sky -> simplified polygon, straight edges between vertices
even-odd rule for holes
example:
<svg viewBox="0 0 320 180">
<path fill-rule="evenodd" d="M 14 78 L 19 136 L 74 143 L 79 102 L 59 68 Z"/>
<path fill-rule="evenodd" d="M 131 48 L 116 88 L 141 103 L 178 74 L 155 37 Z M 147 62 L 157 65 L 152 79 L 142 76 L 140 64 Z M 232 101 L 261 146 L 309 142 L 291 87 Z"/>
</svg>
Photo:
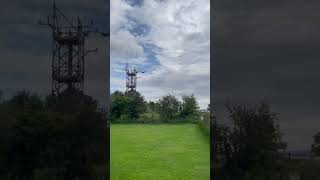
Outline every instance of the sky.
<svg viewBox="0 0 320 180">
<path fill-rule="evenodd" d="M 0 40 L 0 89 L 6 98 L 10 97 L 19 91 L 24 89 L 45 96 L 51 93 L 51 47 L 52 41 L 50 28 L 38 25 L 38 20 L 41 19 L 45 21 L 47 16 L 52 12 L 52 0 L 30 0 L 26 1 L 16 0 L 11 0 L 2 3 L 0 10 Z M 89 54 L 86 59 L 84 92 L 92 96 L 99 101 L 101 105 L 105 104 L 107 84 L 107 56 L 109 56 L 109 39 L 94 36 L 90 36 L 87 40 L 87 44 L 86 48 L 91 49 L 98 48 L 97 54 Z M 104 32 L 109 31 L 109 4 L 107 0 L 70 0 L 66 1 L 60 0 L 56 0 L 57 7 L 66 14 L 69 18 L 74 19 L 78 16 L 85 18 L 86 16 L 86 21 L 93 19 L 99 29 Z"/>
<path fill-rule="evenodd" d="M 213 57 L 213 68 L 212 72 L 214 76 L 212 80 L 214 84 L 213 92 L 216 115 L 220 123 L 229 123 L 225 106 L 226 102 L 234 103 L 253 104 L 258 103 L 263 100 L 270 104 L 273 111 L 279 114 L 279 123 L 283 134 L 283 138 L 288 144 L 288 150 L 305 150 L 310 149 L 313 135 L 320 130 L 320 80 L 319 68 L 320 64 L 320 25 L 319 21 L 320 17 L 320 1 L 312 0 L 305 1 L 295 0 L 215 0 L 213 13 L 214 17 L 212 27 L 214 52 Z"/>
<path fill-rule="evenodd" d="M 210 0 L 119 0 L 115 1 L 111 1 L 110 27 L 111 83 L 110 87 L 112 92 L 116 90 L 125 91 L 125 71 L 122 69 L 126 63 L 133 64 L 146 73 L 138 74 L 137 91 L 141 93 L 147 101 L 157 101 L 163 96 L 169 94 L 176 95 L 179 99 L 183 95 L 189 95 L 194 94 L 198 101 L 200 108 L 206 108 L 210 102 Z"/>
</svg>

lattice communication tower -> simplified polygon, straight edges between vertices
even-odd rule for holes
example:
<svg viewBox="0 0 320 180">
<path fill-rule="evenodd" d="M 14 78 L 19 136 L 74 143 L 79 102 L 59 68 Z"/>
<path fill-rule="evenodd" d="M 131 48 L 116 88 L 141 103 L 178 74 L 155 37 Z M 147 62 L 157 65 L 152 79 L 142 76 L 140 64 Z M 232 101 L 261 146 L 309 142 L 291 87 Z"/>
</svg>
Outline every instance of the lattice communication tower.
<svg viewBox="0 0 320 180">
<path fill-rule="evenodd" d="M 55 2 L 53 2 L 53 7 L 52 14 L 48 16 L 46 22 L 40 21 L 39 22 L 40 25 L 45 25 L 50 27 L 52 31 L 53 44 L 52 55 L 52 95 L 59 95 L 66 91 L 76 91 L 83 92 L 85 60 L 85 57 L 88 53 L 97 51 L 97 49 L 91 50 L 87 50 L 85 47 L 86 38 L 89 34 L 94 33 L 99 34 L 103 36 L 109 36 L 109 33 L 103 33 L 99 32 L 97 28 L 94 27 L 93 20 L 87 25 L 83 25 L 82 21 L 78 16 L 76 21 L 68 19 L 63 13 L 62 11 L 58 9 Z"/>
<path fill-rule="evenodd" d="M 131 92 L 136 91 L 137 83 L 137 74 L 140 73 L 145 73 L 144 71 L 140 71 L 137 67 L 133 66 L 131 66 L 127 63 L 124 69 L 126 72 L 126 92 Z"/>
</svg>

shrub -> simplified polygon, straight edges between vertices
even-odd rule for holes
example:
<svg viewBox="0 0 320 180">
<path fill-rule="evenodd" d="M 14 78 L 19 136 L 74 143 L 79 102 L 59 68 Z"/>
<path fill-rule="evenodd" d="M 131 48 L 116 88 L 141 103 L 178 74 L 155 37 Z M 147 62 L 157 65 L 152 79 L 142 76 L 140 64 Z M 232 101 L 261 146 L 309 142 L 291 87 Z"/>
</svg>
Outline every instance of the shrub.
<svg viewBox="0 0 320 180">
<path fill-rule="evenodd" d="M 140 123 L 159 123 L 161 122 L 159 118 L 159 114 L 155 113 L 145 113 L 141 114 L 141 115 L 138 121 Z"/>
<path fill-rule="evenodd" d="M 253 107 L 244 105 L 228 106 L 229 114 L 232 124 L 232 128 L 223 128 L 227 131 L 221 131 L 220 143 L 219 145 L 223 150 L 220 155 L 225 161 L 224 166 L 230 175 L 238 178 L 246 176 L 252 178 L 257 179 L 258 174 L 263 175 L 263 177 L 267 177 L 266 175 L 278 172 L 282 167 L 280 150 L 285 149 L 285 145 L 281 140 L 281 136 L 279 128 L 276 123 L 277 115 L 271 111 L 268 105 L 263 103 Z"/>
<path fill-rule="evenodd" d="M 130 116 L 129 114 L 122 114 L 117 122 L 127 123 L 131 122 L 135 122 L 134 121 Z"/>
<path fill-rule="evenodd" d="M 187 121 L 195 122 L 198 119 L 199 115 L 198 110 L 199 112 L 199 107 L 195 97 L 192 95 L 188 96 L 184 95 L 185 96 L 182 96 L 181 110 L 180 115 L 181 118 L 186 120 Z"/>
<path fill-rule="evenodd" d="M 160 108 L 160 117 L 163 122 L 174 122 L 178 121 L 179 117 L 180 109 L 180 103 L 176 97 L 172 95 L 167 95 L 163 97 L 159 100 Z"/>
<path fill-rule="evenodd" d="M 197 119 L 198 125 L 199 123 L 200 128 L 205 135 L 209 135 L 210 133 L 210 113 L 202 113 L 200 117 L 200 118 Z"/>
<path fill-rule="evenodd" d="M 117 122 L 121 121 L 126 122 L 137 122 L 137 120 L 141 114 L 145 112 L 147 108 L 146 102 L 144 101 L 144 97 L 139 93 L 134 91 L 126 92 L 124 93 L 119 91 L 115 91 L 111 96 L 111 115 L 110 115 L 112 122 Z"/>
<path fill-rule="evenodd" d="M 316 133 L 313 137 L 314 140 L 313 141 L 311 148 L 311 150 L 314 156 L 320 156 L 320 132 Z"/>
<path fill-rule="evenodd" d="M 49 97 L 44 101 L 36 96 L 32 96 L 28 93 L 21 93 L 5 103 L 0 105 L 0 109 L 5 106 L 8 117 L 2 115 L 2 110 L 0 110 L 1 122 L 8 122 L 9 131 L 3 131 L 4 126 L 0 126 L 2 133 L 6 132 L 6 141 L 6 146 L 1 150 L 0 165 L 0 173 L 6 173 L 1 178 L 9 175 L 11 179 L 33 179 L 40 176 L 42 180 L 51 177 L 54 179 L 72 179 L 78 176 L 81 179 L 94 179 L 92 169 L 94 164 L 105 164 L 108 151 L 104 143 L 107 141 L 106 126 L 106 115 L 97 110 L 96 102 L 88 96 L 78 94 L 72 97 Z M 64 169 L 63 178 L 53 178 L 59 169 Z M 67 104 L 71 105 L 75 102 L 74 106 L 68 108 Z M 64 105 L 65 109 L 61 109 L 60 105 Z M 72 99 L 72 103 L 67 101 Z M 5 172 L 2 167 L 6 167 Z M 67 178 L 67 174 L 72 175 Z"/>
</svg>

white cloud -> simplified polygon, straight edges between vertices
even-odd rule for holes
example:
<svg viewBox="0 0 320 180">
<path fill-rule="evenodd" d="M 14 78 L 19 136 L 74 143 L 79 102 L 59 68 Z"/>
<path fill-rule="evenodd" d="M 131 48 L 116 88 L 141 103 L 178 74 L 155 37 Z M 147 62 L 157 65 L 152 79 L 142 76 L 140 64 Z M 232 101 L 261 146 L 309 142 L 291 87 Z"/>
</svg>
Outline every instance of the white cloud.
<svg viewBox="0 0 320 180">
<path fill-rule="evenodd" d="M 111 38 L 111 57 L 126 59 L 133 58 L 138 58 L 143 56 L 144 55 L 142 46 L 139 45 L 139 43 L 135 37 L 131 35 L 128 31 L 123 30 L 119 30 L 119 31 L 114 32 L 110 38 Z"/>
<path fill-rule="evenodd" d="M 111 32 L 111 59 L 116 59 L 116 55 L 113 56 L 113 51 L 116 53 L 127 54 L 131 57 L 140 58 L 144 60 L 140 63 L 145 65 L 146 59 L 141 44 L 146 43 L 152 44 L 162 49 L 156 52 L 156 57 L 160 65 L 151 69 L 138 80 L 138 90 L 149 100 L 157 100 L 163 95 L 169 93 L 179 96 L 193 93 L 198 99 L 201 108 L 205 108 L 209 102 L 210 97 L 209 92 L 210 60 L 210 0 L 173 0 L 167 1 L 149 0 L 145 0 L 141 6 L 131 6 L 122 0 L 120 1 L 111 1 Z M 144 36 L 135 37 L 124 28 L 119 30 L 119 27 L 128 27 L 133 25 L 129 21 L 128 17 L 138 20 L 140 24 L 146 24 L 150 29 L 149 33 Z M 119 31 L 125 31 L 123 34 L 119 38 Z M 129 52 L 125 53 L 121 48 L 127 49 Z M 111 81 L 111 86 L 115 85 Z M 116 40 L 112 37 L 118 37 Z M 115 60 L 111 63 L 117 62 Z"/>
</svg>

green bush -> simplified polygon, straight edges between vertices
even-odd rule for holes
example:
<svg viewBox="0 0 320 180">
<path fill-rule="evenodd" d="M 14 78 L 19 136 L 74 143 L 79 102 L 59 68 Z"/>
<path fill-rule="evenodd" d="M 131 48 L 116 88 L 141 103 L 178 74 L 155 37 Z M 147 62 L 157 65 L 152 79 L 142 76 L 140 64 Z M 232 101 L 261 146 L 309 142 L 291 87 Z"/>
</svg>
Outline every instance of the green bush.
<svg viewBox="0 0 320 180">
<path fill-rule="evenodd" d="M 111 96 L 111 113 L 110 117 L 112 122 L 120 122 L 124 123 L 137 122 L 137 120 L 142 113 L 146 112 L 147 108 L 147 104 L 144 100 L 144 97 L 139 93 L 134 91 L 130 92 L 126 92 L 124 93 L 119 91 L 115 91 Z"/>
<path fill-rule="evenodd" d="M 258 180 L 278 179 L 278 177 L 285 178 L 285 173 L 284 159 L 281 153 L 286 147 L 284 142 L 282 141 L 279 127 L 277 123 L 278 118 L 278 114 L 272 112 L 270 107 L 266 104 L 262 103 L 254 106 L 243 105 L 227 106 L 229 111 L 229 115 L 232 125 L 231 127 L 225 127 L 217 126 L 215 132 L 217 132 L 214 140 L 216 143 L 216 151 L 219 163 L 232 178 L 233 179 L 260 179 Z"/>
<path fill-rule="evenodd" d="M 139 119 L 138 122 L 141 123 L 159 123 L 161 122 L 159 118 L 159 114 L 155 113 L 145 113 L 141 114 Z"/>
<path fill-rule="evenodd" d="M 83 177 L 79 179 L 93 179 L 93 173 L 92 169 L 94 165 L 106 163 L 106 159 L 108 151 L 105 145 L 107 139 L 106 126 L 106 115 L 98 110 L 96 101 L 88 96 L 78 94 L 72 97 L 48 97 L 45 101 L 37 96 L 32 96 L 28 93 L 23 92 L 7 101 L 0 104 L 0 127 L 1 139 L 5 144 L 1 143 L 0 150 L 0 179 L 50 179 L 71 179 L 77 176 Z M 53 178 L 59 175 L 61 168 L 73 176 L 68 176 Z M 61 109 L 61 105 L 65 104 L 64 109 Z M 72 104 L 75 106 L 66 106 Z M 2 114 L 4 111 L 6 115 Z"/>
<path fill-rule="evenodd" d="M 172 95 L 167 95 L 165 96 L 164 96 L 159 100 L 160 108 L 159 110 L 161 121 L 166 122 L 175 122 L 179 120 L 180 116 L 180 109 L 181 109 L 179 100 L 174 96 Z"/>
<path fill-rule="evenodd" d="M 210 134 L 210 113 L 200 113 L 200 117 L 198 117 L 197 121 L 201 130 L 205 135 L 209 136 Z"/>
<path fill-rule="evenodd" d="M 112 123 L 184 123 L 182 122 L 197 123 L 199 120 L 200 116 L 198 104 L 194 95 L 186 96 L 186 95 L 182 97 L 182 102 L 179 101 L 178 98 L 172 95 L 166 95 L 162 97 L 159 101 L 155 102 L 148 101 L 148 103 L 144 101 L 144 97 L 137 92 L 126 92 L 116 91 L 111 94 L 111 113 L 110 118 Z"/>
<path fill-rule="evenodd" d="M 130 116 L 129 114 L 122 114 L 121 116 L 120 114 L 119 122 L 129 122 L 133 121 Z"/>
</svg>

